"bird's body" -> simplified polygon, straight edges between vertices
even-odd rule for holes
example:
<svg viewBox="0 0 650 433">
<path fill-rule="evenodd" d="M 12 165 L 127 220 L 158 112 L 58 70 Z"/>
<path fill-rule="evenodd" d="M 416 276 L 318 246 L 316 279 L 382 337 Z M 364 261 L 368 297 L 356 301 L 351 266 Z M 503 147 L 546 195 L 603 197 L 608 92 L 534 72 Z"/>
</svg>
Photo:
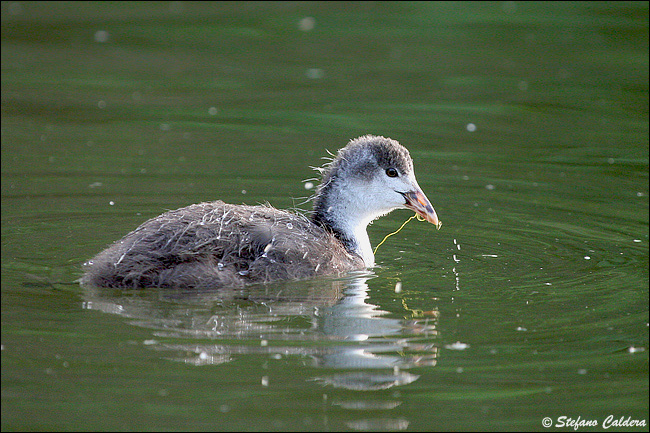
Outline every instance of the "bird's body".
<svg viewBox="0 0 650 433">
<path fill-rule="evenodd" d="M 415 181 L 411 159 L 406 149 L 393 140 L 375 136 L 364 136 L 350 142 L 322 171 L 322 181 L 314 196 L 314 209 L 310 218 L 297 212 L 279 210 L 269 206 L 251 206 L 227 204 L 221 201 L 202 203 L 171 211 L 149 220 L 86 263 L 81 283 L 103 287 L 133 288 L 156 287 L 202 287 L 239 286 L 243 284 L 336 275 L 374 265 L 374 257 L 365 228 L 373 220 L 397 208 L 409 208 L 439 226 L 435 212 Z"/>
<path fill-rule="evenodd" d="M 91 284 L 106 287 L 211 287 L 225 285 L 237 285 L 248 282 L 300 279 L 323 275 L 330 275 L 364 267 L 361 258 L 348 252 L 332 233 L 314 224 L 303 215 L 266 206 L 248 206 L 227 204 L 221 201 L 193 205 L 165 213 L 146 222 L 89 262 L 87 276 L 92 276 Z"/>
</svg>

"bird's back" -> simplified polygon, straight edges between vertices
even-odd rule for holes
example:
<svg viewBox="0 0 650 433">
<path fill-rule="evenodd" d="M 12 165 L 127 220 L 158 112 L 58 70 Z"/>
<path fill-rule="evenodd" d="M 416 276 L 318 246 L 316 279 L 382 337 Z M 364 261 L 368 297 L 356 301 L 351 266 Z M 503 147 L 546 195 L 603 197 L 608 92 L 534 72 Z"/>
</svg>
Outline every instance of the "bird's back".
<svg viewBox="0 0 650 433">
<path fill-rule="evenodd" d="M 357 255 L 351 255 L 332 233 L 318 226 L 301 214 L 278 210 L 269 206 L 251 206 L 226 204 L 222 200 L 193 205 L 165 213 L 146 222 L 86 263 L 82 283 L 102 287 L 136 288 L 153 287 L 201 287 L 238 286 L 249 283 L 308 278 L 321 275 L 335 275 L 363 267 L 363 262 Z"/>
</svg>

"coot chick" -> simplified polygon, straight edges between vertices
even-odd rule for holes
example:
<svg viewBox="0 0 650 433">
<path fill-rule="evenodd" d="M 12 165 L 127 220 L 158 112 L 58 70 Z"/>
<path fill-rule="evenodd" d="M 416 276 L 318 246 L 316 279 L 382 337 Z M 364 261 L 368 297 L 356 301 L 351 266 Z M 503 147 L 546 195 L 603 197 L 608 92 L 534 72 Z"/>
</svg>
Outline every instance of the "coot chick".
<svg viewBox="0 0 650 433">
<path fill-rule="evenodd" d="M 85 272 L 80 281 L 84 284 L 101 287 L 128 288 L 162 287 L 203 288 L 244 285 L 250 283 L 339 275 L 348 271 L 374 266 L 374 256 L 366 230 L 367 224 L 397 208 L 408 208 L 439 228 L 440 224 L 436 213 L 416 181 L 412 160 L 407 149 L 394 140 L 379 136 L 367 135 L 355 139 L 339 151 L 333 160 L 320 169 L 322 180 L 313 198 L 314 204 L 310 217 L 295 212 L 276 209 L 270 206 L 233 205 L 218 201 L 202 203 L 167 212 L 146 222 L 84 264 Z"/>
</svg>

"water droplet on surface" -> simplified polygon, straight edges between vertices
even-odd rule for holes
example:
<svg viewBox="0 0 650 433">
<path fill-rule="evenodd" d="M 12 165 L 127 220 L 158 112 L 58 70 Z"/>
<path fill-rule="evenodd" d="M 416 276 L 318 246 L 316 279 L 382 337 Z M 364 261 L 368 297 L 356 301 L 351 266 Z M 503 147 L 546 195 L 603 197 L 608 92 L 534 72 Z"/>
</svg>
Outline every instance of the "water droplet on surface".
<svg viewBox="0 0 650 433">
<path fill-rule="evenodd" d="M 103 43 L 107 42 L 110 36 L 110 34 L 105 30 L 99 30 L 95 32 L 94 37 L 95 42 L 102 43 Z"/>
<path fill-rule="evenodd" d="M 306 77 L 310 79 L 321 79 L 325 77 L 325 73 L 322 69 L 318 68 L 309 68 L 305 73 Z"/>
<path fill-rule="evenodd" d="M 447 345 L 444 347 L 450 350 L 464 350 L 470 347 L 470 345 L 465 343 L 459 342 L 461 341 L 456 341 L 455 343 Z"/>
<path fill-rule="evenodd" d="M 303 18 L 299 21 L 298 26 L 299 30 L 304 31 L 312 31 L 315 26 L 315 19 L 312 17 L 308 16 Z"/>
</svg>

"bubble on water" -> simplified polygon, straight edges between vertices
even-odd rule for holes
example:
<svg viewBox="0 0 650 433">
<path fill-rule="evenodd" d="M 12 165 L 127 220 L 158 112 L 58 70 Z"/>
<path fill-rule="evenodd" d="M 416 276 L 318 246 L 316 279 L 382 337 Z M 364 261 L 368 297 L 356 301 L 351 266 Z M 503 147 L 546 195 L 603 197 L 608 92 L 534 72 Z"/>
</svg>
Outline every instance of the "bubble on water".
<svg viewBox="0 0 650 433">
<path fill-rule="evenodd" d="M 466 126 L 466 128 L 468 132 L 472 132 L 476 131 L 477 128 L 475 124 L 473 123 L 468 123 Z"/>
<path fill-rule="evenodd" d="M 577 372 L 578 374 L 583 375 L 587 374 L 587 369 L 579 369 Z"/>
<path fill-rule="evenodd" d="M 286 224 L 286 227 L 289 229 L 293 229 L 293 224 L 289 222 L 289 223 Z"/>
<path fill-rule="evenodd" d="M 208 110 L 208 114 L 213 116 L 217 114 L 218 113 L 218 109 L 215 107 L 210 107 Z"/>
<path fill-rule="evenodd" d="M 310 190 L 314 187 L 314 184 L 311 182 L 305 182 L 304 187 L 305 189 Z"/>
<path fill-rule="evenodd" d="M 484 187 L 488 190 L 494 190 L 495 188 L 496 187 L 492 184 L 488 184 Z"/>
<path fill-rule="evenodd" d="M 113 201 L 109 201 L 109 205 L 112 206 L 114 206 L 115 202 Z"/>
<path fill-rule="evenodd" d="M 306 71 L 305 75 L 306 73 L 307 78 L 314 79 L 321 79 L 325 77 L 325 73 L 322 69 L 318 68 L 310 68 Z"/>
<path fill-rule="evenodd" d="M 456 343 L 445 345 L 445 349 L 446 348 L 450 350 L 464 350 L 470 347 L 470 345 L 459 341 L 454 342 Z"/>
<path fill-rule="evenodd" d="M 589 256 L 584 256 L 585 261 L 586 260 L 590 260 L 592 258 Z"/>
<path fill-rule="evenodd" d="M 516 330 L 516 331 L 525 332 L 527 331 L 527 328 L 523 327 L 519 326 L 521 327 L 517 327 Z"/>
<path fill-rule="evenodd" d="M 99 100 L 97 104 L 98 108 L 102 109 L 106 108 L 106 104 L 107 105 L 105 101 L 103 100 Z"/>
<path fill-rule="evenodd" d="M 299 22 L 298 25 L 299 30 L 304 31 L 312 31 L 315 26 L 315 19 L 310 16 L 302 18 Z"/>
<path fill-rule="evenodd" d="M 99 30 L 95 32 L 94 37 L 95 42 L 102 43 L 103 43 L 107 42 L 110 36 L 110 34 L 105 30 Z"/>
</svg>

